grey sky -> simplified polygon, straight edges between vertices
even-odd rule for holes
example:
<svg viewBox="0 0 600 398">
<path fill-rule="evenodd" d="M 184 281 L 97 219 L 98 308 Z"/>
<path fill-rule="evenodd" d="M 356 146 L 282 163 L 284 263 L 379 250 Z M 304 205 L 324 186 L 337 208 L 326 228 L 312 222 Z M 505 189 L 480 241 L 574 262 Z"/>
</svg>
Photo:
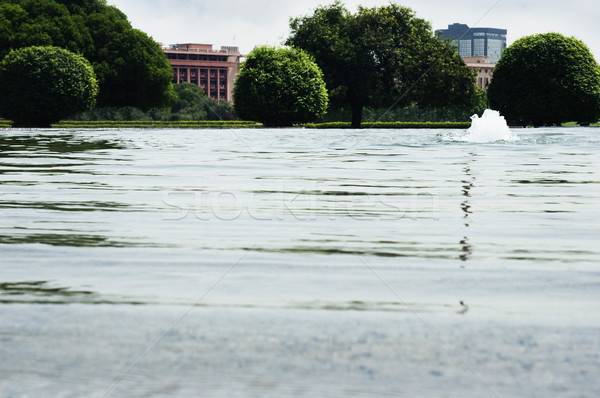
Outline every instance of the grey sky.
<svg viewBox="0 0 600 398">
<path fill-rule="evenodd" d="M 257 44 L 279 45 L 288 36 L 288 18 L 312 14 L 316 6 L 330 4 L 332 0 L 120 0 L 107 0 L 127 14 L 133 26 L 151 35 L 156 41 L 168 44 L 191 42 L 239 46 L 242 52 L 247 53 Z M 446 28 L 449 23 L 460 22 L 470 26 L 504 28 L 508 30 L 509 44 L 521 37 L 537 33 L 555 32 L 577 37 L 588 45 L 599 62 L 600 60 L 600 7 L 595 0 L 404 0 L 396 2 L 414 9 L 418 17 L 430 21 L 434 29 Z M 347 0 L 343 2 L 353 13 L 360 4 L 369 7 L 390 4 L 389 0 Z"/>
</svg>

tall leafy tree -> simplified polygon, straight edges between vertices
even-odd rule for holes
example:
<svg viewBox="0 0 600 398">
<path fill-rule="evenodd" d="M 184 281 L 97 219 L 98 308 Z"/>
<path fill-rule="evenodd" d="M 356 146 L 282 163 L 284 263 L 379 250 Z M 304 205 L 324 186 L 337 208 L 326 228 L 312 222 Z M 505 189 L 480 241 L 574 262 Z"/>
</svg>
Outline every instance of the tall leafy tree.
<svg viewBox="0 0 600 398">
<path fill-rule="evenodd" d="M 488 89 L 488 96 L 491 106 L 499 111 L 511 122 L 516 124 L 540 126 L 547 125 L 559 125 L 565 122 L 576 121 L 584 124 L 598 121 L 600 117 L 600 68 L 587 46 L 578 39 L 566 37 L 556 32 L 525 37 L 518 40 L 505 50 L 494 71 L 494 77 Z"/>
<path fill-rule="evenodd" d="M 0 4 L 0 60 L 12 49 L 38 45 L 61 47 L 83 56 L 90 61 L 96 73 L 99 84 L 98 106 L 135 106 L 144 110 L 169 105 L 176 97 L 171 83 L 172 71 L 168 61 L 156 42 L 143 32 L 133 29 L 126 16 L 115 7 L 107 5 L 106 0 L 3 0 Z"/>
<path fill-rule="evenodd" d="M 348 104 L 352 110 L 352 126 L 360 127 L 364 106 L 406 106 L 416 102 L 425 107 L 452 105 L 472 106 L 476 97 L 473 73 L 468 70 L 452 44 L 440 40 L 433 33 L 429 23 L 416 17 L 411 9 L 394 4 L 376 8 L 359 7 L 357 14 L 351 14 L 339 1 L 329 6 L 317 8 L 313 15 L 291 19 L 291 34 L 286 44 L 303 49 L 315 57 L 316 61 L 323 71 L 332 102 L 338 106 Z"/>
</svg>

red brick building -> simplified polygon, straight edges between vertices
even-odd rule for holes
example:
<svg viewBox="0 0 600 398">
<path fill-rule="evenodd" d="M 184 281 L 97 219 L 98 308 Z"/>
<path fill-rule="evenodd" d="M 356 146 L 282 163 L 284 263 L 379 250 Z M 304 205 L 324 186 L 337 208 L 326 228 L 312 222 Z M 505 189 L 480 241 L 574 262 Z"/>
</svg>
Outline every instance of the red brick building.
<svg viewBox="0 0 600 398">
<path fill-rule="evenodd" d="M 242 55 L 237 47 L 223 47 L 219 50 L 213 50 L 213 46 L 206 44 L 187 43 L 162 47 L 173 69 L 173 83 L 186 82 L 197 85 L 205 91 L 209 97 L 218 101 L 233 101 L 233 88 L 235 77 L 238 72 Z"/>
</svg>

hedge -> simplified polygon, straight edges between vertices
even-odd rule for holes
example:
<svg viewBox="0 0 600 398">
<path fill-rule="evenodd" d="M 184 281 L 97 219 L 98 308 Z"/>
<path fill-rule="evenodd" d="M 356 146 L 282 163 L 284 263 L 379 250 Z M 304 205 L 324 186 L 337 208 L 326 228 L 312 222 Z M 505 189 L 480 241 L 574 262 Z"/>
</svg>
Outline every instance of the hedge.
<svg viewBox="0 0 600 398">
<path fill-rule="evenodd" d="M 62 121 L 51 126 L 55 128 L 250 128 L 261 127 L 261 124 L 251 121 Z"/>
<path fill-rule="evenodd" d="M 376 129 L 466 129 L 471 126 L 471 122 L 376 122 L 374 123 L 363 123 L 363 128 Z M 347 129 L 352 128 L 350 122 L 332 122 L 328 123 L 313 123 L 298 125 L 298 127 L 321 129 Z"/>
</svg>

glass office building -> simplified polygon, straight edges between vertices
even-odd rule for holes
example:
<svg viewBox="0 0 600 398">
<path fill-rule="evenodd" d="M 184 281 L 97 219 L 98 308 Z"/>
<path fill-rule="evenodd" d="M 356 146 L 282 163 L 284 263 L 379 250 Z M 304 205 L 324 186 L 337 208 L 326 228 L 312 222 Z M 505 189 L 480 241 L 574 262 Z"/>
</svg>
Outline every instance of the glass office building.
<svg viewBox="0 0 600 398">
<path fill-rule="evenodd" d="M 496 63 L 500 58 L 506 46 L 507 30 L 503 29 L 489 28 L 470 28 L 464 24 L 456 23 L 448 26 L 448 29 L 438 30 L 436 33 L 443 39 L 448 39 L 458 46 L 459 55 L 462 57 L 488 56 L 491 63 Z"/>
</svg>

